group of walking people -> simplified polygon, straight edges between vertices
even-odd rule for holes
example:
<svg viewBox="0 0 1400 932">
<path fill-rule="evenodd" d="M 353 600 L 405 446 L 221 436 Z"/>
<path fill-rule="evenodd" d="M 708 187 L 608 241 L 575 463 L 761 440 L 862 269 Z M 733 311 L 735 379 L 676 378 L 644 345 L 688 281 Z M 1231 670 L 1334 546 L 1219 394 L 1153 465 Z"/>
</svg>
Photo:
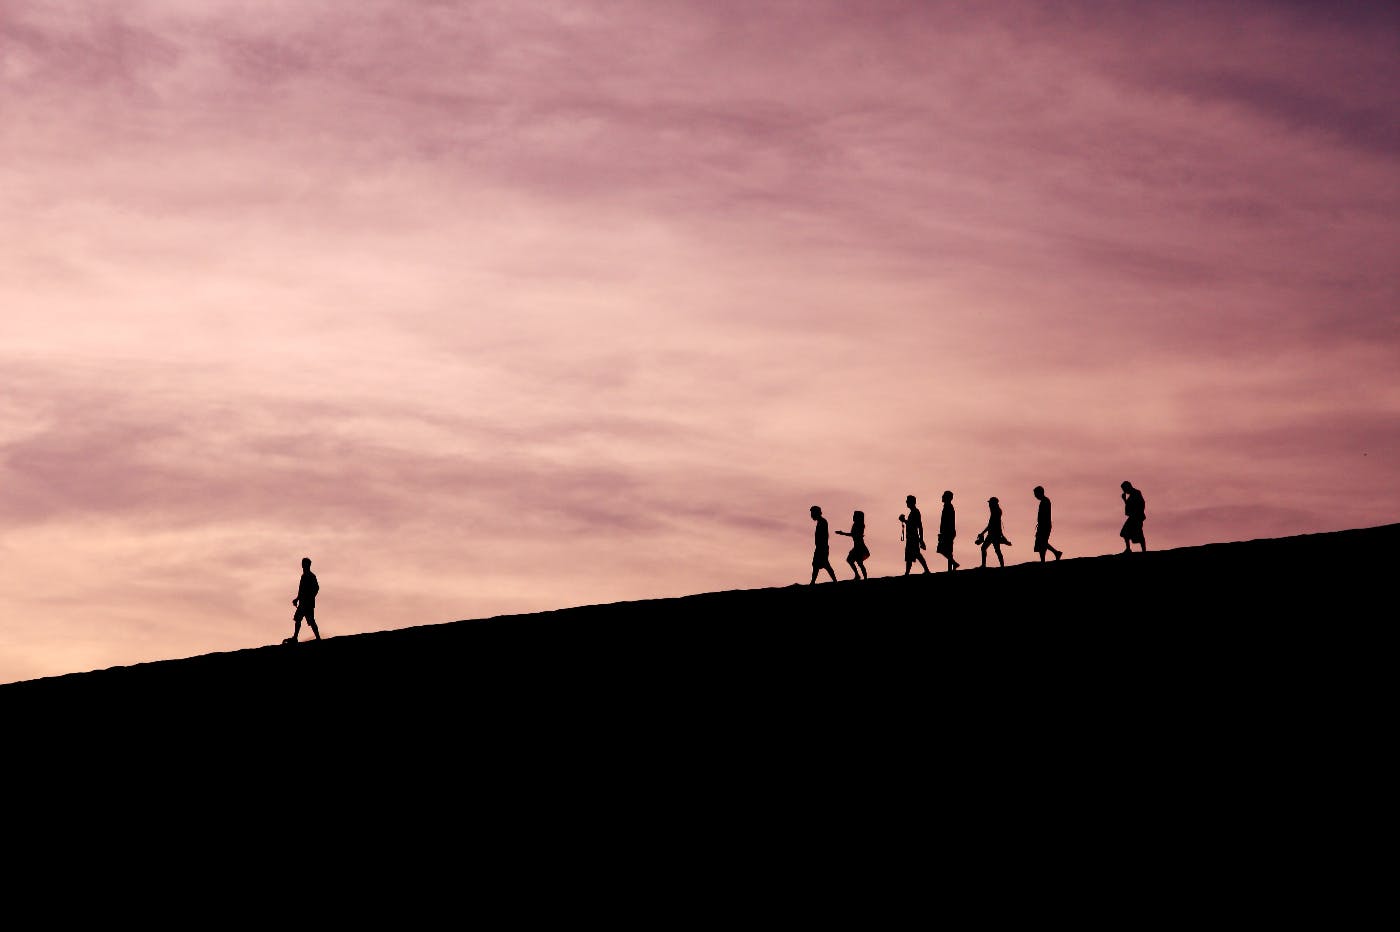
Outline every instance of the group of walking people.
<svg viewBox="0 0 1400 932">
<path fill-rule="evenodd" d="M 917 563 L 925 573 L 931 572 L 924 553 L 927 549 L 922 518 L 915 495 L 910 494 L 905 501 L 908 512 L 899 516 L 904 551 L 905 575 L 909 575 Z M 1120 485 L 1125 517 L 1119 536 L 1124 540 L 1124 553 L 1130 552 L 1134 543 L 1146 552 L 1144 529 L 1145 503 L 1142 493 L 1126 480 Z M 988 499 L 989 516 L 986 524 L 976 536 L 974 543 L 981 550 L 981 568 L 986 568 L 989 549 L 993 552 L 999 566 L 1005 566 L 1002 546 L 1012 545 L 1003 528 L 1003 513 L 997 496 Z M 1038 485 L 1031 491 L 1038 503 L 1033 550 L 1044 563 L 1048 553 L 1058 562 L 1064 552 L 1051 545 L 1052 506 L 1043 486 Z M 962 565 L 953 556 L 953 546 L 956 535 L 956 518 L 952 491 L 942 492 L 942 504 L 934 551 L 945 558 L 948 572 L 956 570 Z M 851 537 L 851 547 L 846 558 L 856 580 L 869 579 L 865 562 L 871 554 L 866 542 L 865 512 L 858 510 L 853 513 L 850 530 L 836 530 L 836 534 Z M 830 562 L 829 525 L 819 505 L 810 507 L 810 517 L 816 522 L 810 584 L 824 571 L 836 582 L 836 573 Z"/>
</svg>

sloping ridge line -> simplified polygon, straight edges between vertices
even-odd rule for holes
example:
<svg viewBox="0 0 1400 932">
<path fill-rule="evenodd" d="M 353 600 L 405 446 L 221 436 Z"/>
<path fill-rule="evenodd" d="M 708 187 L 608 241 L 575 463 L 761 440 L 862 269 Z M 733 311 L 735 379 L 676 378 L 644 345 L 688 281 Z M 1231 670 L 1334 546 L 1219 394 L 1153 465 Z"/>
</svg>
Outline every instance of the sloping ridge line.
<svg viewBox="0 0 1400 932">
<path fill-rule="evenodd" d="M 973 679 L 994 672 L 1039 682 L 1050 668 L 1063 674 L 1109 664 L 1136 669 L 1186 663 L 1189 667 L 1287 650 L 1293 637 L 1306 638 L 1318 660 L 1339 633 L 1375 617 L 1370 606 L 1400 544 L 1400 523 L 1369 528 L 1006 566 L 691 595 L 432 624 L 285 646 L 277 644 L 0 685 L 0 703 L 78 697 L 108 701 L 285 703 L 320 696 L 341 703 L 358 696 L 387 708 L 405 700 L 585 696 L 621 691 L 635 696 L 727 682 L 731 690 L 790 689 Z"/>
</svg>

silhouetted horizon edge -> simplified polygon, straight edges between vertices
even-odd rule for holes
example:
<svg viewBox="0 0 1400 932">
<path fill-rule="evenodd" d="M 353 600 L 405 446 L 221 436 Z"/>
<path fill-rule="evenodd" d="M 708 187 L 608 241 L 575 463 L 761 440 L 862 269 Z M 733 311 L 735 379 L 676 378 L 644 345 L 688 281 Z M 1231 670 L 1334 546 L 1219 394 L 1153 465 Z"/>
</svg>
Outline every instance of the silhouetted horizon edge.
<svg viewBox="0 0 1400 932">
<path fill-rule="evenodd" d="M 1082 595 L 1120 583 L 1126 586 L 1142 574 L 1182 572 L 1180 583 L 1203 585 L 1226 582 L 1233 576 L 1254 588 L 1251 598 L 1261 598 L 1259 575 L 1292 570 L 1289 561 L 1324 561 L 1328 573 L 1337 571 L 1339 559 L 1346 561 L 1342 568 L 1358 571 L 1371 564 L 1379 571 L 1381 557 L 1400 541 L 1400 522 L 1345 530 L 1202 544 L 1154 551 L 1073 556 L 1051 563 L 1029 562 L 922 574 L 876 576 L 860 581 L 850 579 L 704 592 L 678 596 L 577 605 L 539 611 L 426 623 L 379 631 L 342 634 L 326 633 L 322 641 L 283 646 L 279 642 L 284 631 L 269 629 L 269 643 L 231 650 L 79 671 L 0 684 L 1 688 L 108 679 L 219 658 L 250 658 L 270 651 L 333 654 L 349 645 L 374 644 L 386 650 L 436 635 L 461 634 L 467 630 L 545 628 L 559 635 L 562 623 L 592 623 L 600 636 L 610 624 L 621 623 L 645 642 L 665 631 L 666 613 L 691 621 L 696 613 L 717 612 L 730 624 L 738 613 L 747 625 L 773 623 L 789 610 L 808 613 L 809 620 L 831 620 L 814 598 L 840 603 L 840 607 L 860 614 L 862 597 L 869 612 L 915 612 L 919 598 L 928 600 L 929 621 L 938 622 L 940 610 L 968 611 L 965 599 L 981 595 L 1019 605 L 1032 595 L 1027 586 L 1043 588 L 1047 598 L 1071 596 L 1075 583 L 1086 589 Z M 1293 574 L 1280 596 L 1296 603 L 1300 590 L 1316 590 L 1315 575 Z M 634 625 L 638 613 L 649 615 L 644 631 Z M 1042 608 L 1051 612 L 1065 610 L 1051 601 Z M 579 648 L 578 638 L 566 638 Z"/>
</svg>

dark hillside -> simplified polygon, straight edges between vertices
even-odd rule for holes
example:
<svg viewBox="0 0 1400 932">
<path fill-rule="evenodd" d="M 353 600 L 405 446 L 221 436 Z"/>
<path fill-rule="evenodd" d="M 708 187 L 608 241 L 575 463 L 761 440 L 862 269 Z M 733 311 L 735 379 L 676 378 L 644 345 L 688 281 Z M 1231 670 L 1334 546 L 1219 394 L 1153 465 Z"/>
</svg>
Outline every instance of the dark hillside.
<svg viewBox="0 0 1400 932">
<path fill-rule="evenodd" d="M 979 728 L 989 717 L 1012 716 L 1023 722 L 1052 713 L 1123 729 L 1271 696 L 1273 705 L 1301 701 L 1310 684 L 1345 690 L 1365 687 L 1349 675 L 1368 666 L 1389 614 L 1378 600 L 1400 537 L 1400 524 L 1366 529 L 936 574 L 713 593 L 454 622 L 91 671 L 0 686 L 0 709 L 22 717 L 76 704 L 89 716 L 147 720 L 176 704 L 212 716 L 305 714 L 321 729 L 352 721 L 365 738 L 379 721 L 395 727 L 455 728 L 469 722 L 488 728 L 597 722 L 608 730 L 721 728 L 738 739 L 811 728 L 914 734 L 932 729 Z"/>
<path fill-rule="evenodd" d="M 930 575 L 714 593 L 431 625 L 86 672 L 0 686 L 13 778 L 82 779 L 84 801 L 93 786 L 124 786 L 108 802 L 145 812 L 191 796 L 218 808 L 316 798 L 321 819 L 370 824 L 374 832 L 438 832 L 515 844 L 569 826 L 588 837 L 704 838 L 711 845 L 778 831 L 785 847 L 896 833 L 920 843 L 958 846 L 960 859 L 1007 857 L 1001 842 L 1014 835 L 1024 856 L 1056 858 L 1089 845 L 1099 870 L 1127 882 L 1113 851 L 1165 852 L 1196 843 L 1194 856 L 1225 870 L 1239 844 L 1280 851 L 1338 842 L 1330 832 L 1369 818 L 1378 757 L 1389 735 L 1390 581 L 1400 524 L 1375 528 Z M 1237 847 L 1201 851 L 1198 838 L 1223 832 Z M 12 799 L 29 799 L 12 779 Z M 758 850 L 728 856 L 762 860 Z"/>
</svg>

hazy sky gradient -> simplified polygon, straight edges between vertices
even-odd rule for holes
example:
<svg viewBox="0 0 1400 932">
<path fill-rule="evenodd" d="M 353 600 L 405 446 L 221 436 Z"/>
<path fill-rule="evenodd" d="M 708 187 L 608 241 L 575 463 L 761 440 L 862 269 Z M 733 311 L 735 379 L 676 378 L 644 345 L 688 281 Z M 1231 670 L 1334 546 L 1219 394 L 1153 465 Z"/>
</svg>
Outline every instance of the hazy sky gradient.
<svg viewBox="0 0 1400 932">
<path fill-rule="evenodd" d="M 1053 541 L 1069 558 L 1117 552 L 1122 479 L 1145 490 L 1152 549 L 1400 522 L 1400 8 L 1393 3 L 477 2 L 68 2 L 0 2 L 0 682 L 255 646 L 288 636 L 300 558 L 311 556 L 323 588 L 317 614 L 326 635 L 808 580 L 814 503 L 838 529 L 865 510 L 873 576 L 903 572 L 898 519 L 911 492 L 934 525 L 943 489 L 954 490 L 965 567 L 992 494 L 1002 499 L 1012 562 L 1033 559 L 1034 485 L 1044 484 L 1057 512 Z M 845 538 L 833 538 L 833 561 L 844 579 Z"/>
</svg>

